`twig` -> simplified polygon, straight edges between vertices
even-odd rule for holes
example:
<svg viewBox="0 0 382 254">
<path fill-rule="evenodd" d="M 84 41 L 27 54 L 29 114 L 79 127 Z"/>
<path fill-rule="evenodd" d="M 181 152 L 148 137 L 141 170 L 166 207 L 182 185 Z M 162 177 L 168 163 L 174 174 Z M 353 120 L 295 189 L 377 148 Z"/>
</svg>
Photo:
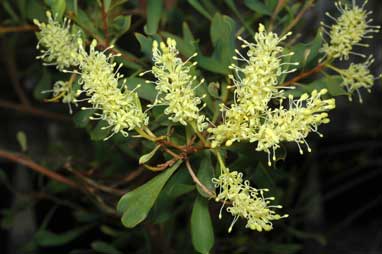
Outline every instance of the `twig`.
<svg viewBox="0 0 382 254">
<path fill-rule="evenodd" d="M 56 113 L 51 112 L 39 109 L 32 106 L 25 106 L 23 105 L 10 102 L 0 99 L 0 108 L 3 108 L 15 110 L 24 113 L 26 113 L 50 119 L 55 120 L 67 122 L 71 122 L 71 118 L 67 117 L 67 116 Z"/>
<path fill-rule="evenodd" d="M 188 159 L 186 161 L 186 166 L 192 178 L 195 183 L 196 184 L 207 194 L 212 198 L 215 198 L 216 196 L 216 194 L 212 192 L 202 183 L 200 181 L 195 174 L 195 173 L 192 168 Z"/>
<path fill-rule="evenodd" d="M 5 64 L 8 71 L 11 83 L 19 99 L 24 106 L 30 106 L 30 103 L 28 98 L 24 92 L 20 83 L 17 72 L 17 68 L 15 59 L 14 50 L 15 49 L 11 48 L 4 43 L 2 43 L 2 51 L 4 56 L 4 64 Z"/>
<path fill-rule="evenodd" d="M 85 176 L 78 171 L 79 170 L 74 170 L 72 166 L 68 163 L 66 163 L 64 167 L 73 174 L 80 179 L 85 183 L 93 187 L 98 190 L 103 191 L 103 192 L 119 196 L 121 196 L 126 193 L 125 192 L 102 184 L 97 182 L 90 178 Z"/>
<path fill-rule="evenodd" d="M 304 15 L 308 9 L 312 6 L 315 0 L 309 0 L 303 7 L 299 13 L 297 15 L 285 29 L 283 30 L 282 35 L 284 35 L 288 32 L 295 26 L 297 25 L 300 20 Z"/>
<path fill-rule="evenodd" d="M 12 27 L 4 27 L 0 26 L 0 33 L 6 33 L 17 32 L 32 31 L 36 31 L 39 29 L 36 26 L 27 24 L 28 25 L 24 25 Z"/>
<path fill-rule="evenodd" d="M 102 9 L 101 7 L 103 26 L 103 30 L 105 38 L 105 44 L 108 48 L 109 44 L 109 40 L 108 23 L 108 16 L 107 12 L 105 8 L 104 0 L 102 2 Z"/>
<path fill-rule="evenodd" d="M 52 171 L 51 170 L 40 165 L 30 159 L 20 155 L 2 150 L 0 150 L 0 157 L 3 158 L 10 160 L 17 163 L 25 166 L 52 179 L 56 181 L 67 185 L 76 189 L 80 189 L 80 186 L 77 185 L 77 183 L 59 174 Z"/>
<path fill-rule="evenodd" d="M 272 15 L 269 26 L 269 30 L 271 31 L 273 27 L 275 21 L 278 14 L 286 3 L 288 1 L 286 0 L 278 0 L 278 3 Z"/>
<path fill-rule="evenodd" d="M 305 72 L 304 72 L 293 78 L 292 79 L 285 82 L 281 85 L 282 87 L 289 86 L 293 84 L 298 82 L 298 81 L 314 74 L 317 73 L 323 69 L 326 65 L 325 63 L 320 63 L 322 64 L 319 64 L 314 68 Z"/>
</svg>

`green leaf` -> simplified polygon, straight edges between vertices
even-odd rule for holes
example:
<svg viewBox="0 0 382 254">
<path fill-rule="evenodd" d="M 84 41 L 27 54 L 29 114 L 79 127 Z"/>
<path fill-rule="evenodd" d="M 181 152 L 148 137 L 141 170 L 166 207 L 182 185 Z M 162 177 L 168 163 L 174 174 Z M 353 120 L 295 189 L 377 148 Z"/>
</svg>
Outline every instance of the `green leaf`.
<svg viewBox="0 0 382 254">
<path fill-rule="evenodd" d="M 136 90 L 140 98 L 153 102 L 154 101 L 157 94 L 157 92 L 154 86 L 150 83 L 146 83 L 144 79 L 133 77 L 131 77 L 127 79 L 128 88 L 131 90 L 132 90 L 137 87 L 138 84 L 142 85 L 137 89 Z"/>
<path fill-rule="evenodd" d="M 146 154 L 142 155 L 139 159 L 139 164 L 143 164 L 147 162 L 154 156 L 156 152 L 161 146 L 159 145 L 157 145 L 152 151 Z"/>
<path fill-rule="evenodd" d="M 108 243 L 101 241 L 96 241 L 92 243 L 91 246 L 93 250 L 97 251 L 97 253 L 112 254 L 122 254 L 122 252 L 117 249 L 112 245 Z"/>
<path fill-rule="evenodd" d="M 214 168 L 212 164 L 210 152 L 204 152 L 203 155 L 204 155 L 202 160 L 201 161 L 199 169 L 197 173 L 197 176 L 202 183 L 212 192 L 216 191 L 215 190 L 213 182 L 212 184 L 212 179 L 214 176 L 213 171 L 214 173 Z M 199 193 L 204 197 L 209 198 L 210 196 L 203 191 L 197 184 L 196 187 Z"/>
<path fill-rule="evenodd" d="M 337 96 L 346 95 L 348 94 L 344 88 L 341 85 L 343 81 L 340 75 L 334 75 L 332 76 L 327 76 L 320 79 L 316 80 L 309 84 L 305 85 L 298 86 L 297 88 L 288 92 L 289 93 L 295 96 L 299 96 L 303 94 L 304 93 L 310 93 L 314 90 L 318 91 L 322 89 L 327 89 L 329 94 L 333 96 Z"/>
<path fill-rule="evenodd" d="M 257 167 L 256 168 L 254 176 L 253 175 L 254 183 L 260 188 L 265 189 L 269 189 L 269 192 L 266 193 L 267 196 L 271 196 L 277 198 L 275 199 L 279 199 L 281 195 L 281 191 L 280 191 L 271 175 L 270 170 L 266 168 L 261 164 L 263 163 L 258 163 Z"/>
<path fill-rule="evenodd" d="M 296 68 L 302 69 L 306 66 L 310 64 L 317 56 L 321 47 L 322 41 L 322 36 L 318 33 L 314 39 L 311 42 L 307 43 L 299 43 L 297 44 L 290 50 L 294 52 L 294 55 L 287 60 L 292 63 L 296 62 L 300 64 Z"/>
<path fill-rule="evenodd" d="M 260 1 L 258 0 L 245 0 L 245 5 L 250 9 L 258 13 L 263 15 L 267 15 L 271 16 L 272 14 L 272 9 L 271 9 Z"/>
<path fill-rule="evenodd" d="M 121 36 L 127 32 L 130 28 L 131 24 L 131 16 L 119 16 L 114 19 L 111 27 L 116 38 L 120 37 Z"/>
<path fill-rule="evenodd" d="M 74 229 L 61 233 L 57 234 L 47 230 L 43 229 L 38 231 L 35 236 L 37 242 L 39 246 L 47 247 L 52 246 L 61 246 L 69 243 L 77 238 L 82 234 L 89 229 L 89 226 L 86 226 Z"/>
<path fill-rule="evenodd" d="M 73 120 L 76 126 L 81 128 L 85 128 L 88 124 L 90 120 L 90 117 L 94 114 L 95 110 L 93 109 L 84 109 L 86 110 L 81 110 L 75 113 L 73 117 Z"/>
<path fill-rule="evenodd" d="M 215 49 L 213 54 L 214 58 L 218 59 L 220 63 L 220 68 L 227 69 L 232 62 L 232 57 L 234 56 L 235 44 L 235 23 L 233 19 L 227 16 L 223 15 L 219 13 L 216 13 L 211 21 L 211 25 L 210 32 L 212 43 L 214 45 Z"/>
<path fill-rule="evenodd" d="M 145 32 L 150 35 L 155 34 L 157 31 L 162 12 L 163 6 L 162 0 L 148 0 L 147 3 L 147 10 L 146 8 L 147 14 L 147 24 L 145 28 Z"/>
<path fill-rule="evenodd" d="M 198 63 L 198 67 L 199 66 L 206 70 L 217 73 L 225 75 L 227 75 L 229 72 L 228 66 L 222 66 L 220 61 L 214 58 L 210 57 L 202 56 L 203 55 L 199 55 L 195 58 Z"/>
<path fill-rule="evenodd" d="M 214 236 L 213 227 L 210 215 L 208 208 L 208 200 L 198 196 L 195 201 L 192 212 L 191 217 L 191 232 L 192 242 L 195 250 L 203 254 L 208 254 L 212 248 L 214 244 Z"/>
<path fill-rule="evenodd" d="M 201 14 L 206 17 L 206 18 L 211 20 L 212 18 L 212 17 L 204 7 L 200 4 L 198 0 L 188 0 L 188 3 L 194 8 Z"/>
<path fill-rule="evenodd" d="M 53 16 L 57 16 L 55 17 L 61 20 L 65 12 L 66 8 L 66 1 L 64 0 L 45 0 L 45 2 L 51 9 Z"/>
<path fill-rule="evenodd" d="M 148 57 L 151 58 L 152 54 L 152 47 L 153 39 L 145 36 L 144 35 L 139 33 L 135 33 L 135 35 L 141 47 L 141 51 Z"/>
<path fill-rule="evenodd" d="M 36 19 L 42 21 L 46 20 L 45 9 L 46 7 L 38 1 L 27 1 L 27 6 L 26 11 L 27 18 L 31 20 Z M 3 2 L 6 3 L 8 2 Z"/>
<path fill-rule="evenodd" d="M 51 93 L 48 93 L 44 91 L 50 90 L 52 86 L 51 81 L 51 76 L 49 72 L 48 72 L 46 68 L 43 68 L 43 70 L 41 78 L 38 82 L 36 86 L 33 91 L 33 94 L 36 100 L 41 100 L 45 99 L 51 96 Z"/>
<path fill-rule="evenodd" d="M 27 139 L 26 134 L 22 131 L 18 131 L 16 135 L 17 140 L 21 148 L 22 152 L 26 152 L 27 150 Z"/>
<path fill-rule="evenodd" d="M 125 227 L 132 228 L 134 227 L 145 219 L 156 200 L 163 187 L 167 181 L 170 177 L 180 165 L 182 161 L 178 161 L 178 162 L 143 185 L 142 185 L 134 190 L 129 192 L 122 197 L 119 201 L 117 207 L 117 211 L 122 214 L 122 223 Z"/>
<path fill-rule="evenodd" d="M 92 141 L 103 141 L 107 136 L 108 138 L 109 133 L 109 129 L 105 129 L 108 125 L 108 123 L 106 121 L 102 120 L 97 123 L 97 124 L 90 132 L 90 136 Z"/>
</svg>

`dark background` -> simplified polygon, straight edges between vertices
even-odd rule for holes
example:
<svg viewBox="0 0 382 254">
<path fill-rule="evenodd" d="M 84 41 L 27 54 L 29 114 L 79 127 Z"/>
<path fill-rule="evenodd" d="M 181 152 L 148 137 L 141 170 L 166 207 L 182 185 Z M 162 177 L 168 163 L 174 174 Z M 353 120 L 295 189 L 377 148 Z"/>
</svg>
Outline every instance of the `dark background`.
<svg viewBox="0 0 382 254">
<path fill-rule="evenodd" d="M 382 93 L 381 82 L 377 80 L 370 94 L 362 89 L 363 105 L 355 97 L 352 103 L 344 96 L 337 98 L 337 107 L 330 115 L 331 123 L 320 129 L 325 136 L 321 139 L 312 135 L 307 138 L 313 149 L 312 154 L 299 155 L 296 148 L 292 145 L 283 164 L 294 173 L 301 195 L 291 202 L 295 204 L 300 202 L 309 204 L 309 210 L 299 220 L 302 229 L 307 231 L 324 235 L 324 239 L 306 236 L 296 240 L 305 247 L 299 252 L 310 254 L 318 253 L 339 254 L 373 254 L 382 253 L 382 107 Z M 26 132 L 28 139 L 28 155 L 37 160 L 59 163 L 67 155 L 78 153 L 83 155 L 85 161 L 89 154 L 90 139 L 82 129 L 75 128 L 70 119 L 59 119 L 29 113 L 27 109 L 10 106 L 4 102 L 18 103 L 18 99 L 13 87 L 18 84 L 26 93 L 34 107 L 68 116 L 66 105 L 44 104 L 33 99 L 33 89 L 38 79 L 36 74 L 41 71 L 31 64 L 36 62 L 35 38 L 33 33 L 27 32 L 17 38 L 11 34 L 0 34 L 0 143 L 0 148 L 12 151 L 20 151 L 16 138 L 17 131 Z M 0 230 L 0 253 L 18 253 L 17 247 L 28 242 L 52 204 L 47 201 L 17 212 L 10 228 L 5 220 L 0 220 L 3 226 Z M 12 183 L 11 188 L 18 192 L 25 193 L 38 192 L 38 181 L 42 181 L 35 174 L 22 166 L 0 159 L 0 166 Z M 315 32 L 320 20 L 324 19 L 324 12 L 333 8 L 332 1 L 318 0 L 316 6 L 306 14 L 299 29 L 302 34 L 301 38 L 311 37 Z M 17 195 L 0 182 L 0 217 L 10 208 L 14 209 L 24 204 L 25 198 L 22 194 Z M 380 32 L 370 41 L 371 47 L 365 51 L 373 54 L 376 59 L 372 72 L 376 74 L 382 73 L 382 37 Z M 70 228 L 74 220 L 68 214 L 68 208 L 59 208 L 55 215 L 55 220 L 50 227 L 61 231 Z M 370 0 L 367 9 L 373 10 L 374 24 L 382 24 L 382 1 Z M 80 246 L 99 236 L 99 232 L 95 230 L 90 232 L 85 238 L 75 244 Z M 227 244 L 228 239 L 220 238 L 215 245 L 222 243 Z M 69 248 L 59 249 L 60 253 L 67 253 Z M 53 149 L 56 157 L 48 159 Z M 69 143 L 72 150 L 65 150 Z"/>
</svg>

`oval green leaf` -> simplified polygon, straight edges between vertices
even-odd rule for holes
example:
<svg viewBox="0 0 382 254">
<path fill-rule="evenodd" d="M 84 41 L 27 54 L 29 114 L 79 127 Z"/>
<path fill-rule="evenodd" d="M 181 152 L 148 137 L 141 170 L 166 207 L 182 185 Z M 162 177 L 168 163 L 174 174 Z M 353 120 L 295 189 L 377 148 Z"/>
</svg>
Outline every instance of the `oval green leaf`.
<svg viewBox="0 0 382 254">
<path fill-rule="evenodd" d="M 145 219 L 156 200 L 163 187 L 167 181 L 170 177 L 180 165 L 182 161 L 178 161 L 174 165 L 152 179 L 143 185 L 128 193 L 123 196 L 119 201 L 117 207 L 117 211 L 122 214 L 122 223 L 125 227 L 132 228 L 134 227 Z"/>
</svg>

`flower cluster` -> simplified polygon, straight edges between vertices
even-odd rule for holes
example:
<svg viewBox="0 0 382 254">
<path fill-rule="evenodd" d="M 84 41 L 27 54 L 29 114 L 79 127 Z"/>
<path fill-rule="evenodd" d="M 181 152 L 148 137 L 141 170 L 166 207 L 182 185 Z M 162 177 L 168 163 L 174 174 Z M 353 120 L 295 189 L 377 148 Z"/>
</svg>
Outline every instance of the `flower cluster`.
<svg viewBox="0 0 382 254">
<path fill-rule="evenodd" d="M 239 39 L 244 42 L 243 48 L 249 48 L 246 58 L 237 50 L 238 57 L 234 58 L 245 63 L 243 67 L 234 65 L 230 67 L 236 72 L 236 78 L 232 77 L 234 83 L 236 87 L 234 101 L 230 108 L 221 106 L 224 115 L 223 124 L 207 130 L 211 133 L 212 147 L 218 146 L 224 143 L 227 147 L 234 142 L 241 141 L 257 142 L 257 150 L 267 152 L 270 159 L 271 149 L 274 154 L 281 141 L 294 141 L 300 146 L 309 132 L 316 131 L 319 124 L 328 122 L 326 111 L 334 108 L 334 99 L 326 100 L 321 100 L 320 96 L 326 93 L 326 90 L 314 91 L 311 96 L 304 95 L 298 100 L 290 99 L 290 108 L 286 109 L 282 107 L 273 110 L 269 106 L 270 99 L 285 98 L 285 91 L 278 84 L 278 79 L 280 75 L 294 71 L 294 69 L 283 69 L 283 66 L 292 66 L 297 64 L 281 61 L 287 55 L 281 55 L 284 50 L 279 44 L 287 37 L 280 38 L 274 33 L 265 31 L 264 26 L 260 25 L 259 30 L 255 37 L 255 43 L 250 43 L 240 37 Z"/>
<path fill-rule="evenodd" d="M 215 147 L 224 142 L 228 146 L 237 141 L 246 140 L 250 139 L 251 132 L 259 127 L 262 112 L 266 111 L 269 101 L 280 96 L 280 89 L 277 85 L 279 76 L 290 71 L 282 70 L 283 48 L 278 44 L 287 37 L 279 38 L 276 33 L 266 32 L 264 26 L 260 24 L 258 33 L 256 33 L 254 38 L 256 43 L 251 43 L 239 37 L 239 40 L 243 41 L 242 48 L 248 48 L 247 57 L 244 56 L 236 49 L 237 57 L 235 55 L 234 59 L 245 63 L 245 67 L 240 67 L 235 65 L 229 66 L 236 72 L 236 78 L 231 75 L 230 77 L 233 81 L 235 88 L 235 102 L 229 109 L 222 104 L 221 109 L 224 115 L 224 124 L 208 130 L 212 134 L 212 146 Z M 288 66 L 288 63 L 283 64 Z"/>
<path fill-rule="evenodd" d="M 150 71 L 154 75 L 157 80 L 154 83 L 158 92 L 157 98 L 152 106 L 159 105 L 166 105 L 165 114 L 169 115 L 169 119 L 175 122 L 180 122 L 183 126 L 188 124 L 195 125 L 201 131 L 206 128 L 205 116 L 198 112 L 205 106 L 204 104 L 201 109 L 197 106 L 202 103 L 202 98 L 196 96 L 194 90 L 205 81 L 203 79 L 195 86 L 196 76 L 191 75 L 191 68 L 197 64 L 195 63 L 190 63 L 190 58 L 197 56 L 195 54 L 184 62 L 179 56 L 175 40 L 168 38 L 167 41 L 167 46 L 163 41 L 158 45 L 158 41 L 154 41 L 152 48 L 154 65 Z M 140 74 L 142 75 L 147 72 Z"/>
<path fill-rule="evenodd" d="M 140 128 L 148 123 L 148 119 L 145 113 L 143 113 L 137 93 L 133 91 L 129 91 L 125 84 L 125 80 L 121 83 L 122 91 L 119 87 L 119 80 L 123 77 L 118 71 L 121 65 L 114 71 L 116 63 L 111 63 L 112 54 L 106 55 L 102 52 L 96 50 L 96 41 L 93 40 L 88 54 L 80 66 L 81 74 L 80 82 L 83 88 L 83 92 L 89 97 L 88 102 L 92 104 L 94 109 L 103 111 L 100 113 L 95 113 L 96 117 L 92 117 L 92 119 L 103 120 L 107 121 L 108 125 L 104 128 L 111 128 L 113 134 L 120 133 L 125 136 L 129 136 L 127 132 L 136 128 Z"/>
<path fill-rule="evenodd" d="M 366 0 L 361 7 L 357 6 L 354 0 L 351 6 L 338 2 L 335 4 L 337 8 L 341 13 L 341 16 L 337 18 L 332 17 L 328 12 L 327 15 L 337 23 L 330 26 L 321 23 L 324 27 L 324 32 L 329 36 L 330 42 L 324 43 L 322 51 L 326 53 L 329 61 L 333 59 L 348 60 L 350 55 L 354 55 L 363 57 L 367 56 L 353 51 L 353 46 L 359 46 L 368 47 L 369 45 L 361 42 L 363 38 L 372 38 L 372 33 L 377 33 L 380 27 L 371 25 L 372 19 L 367 18 L 373 11 L 366 11 L 364 8 L 368 0 Z M 369 92 L 376 78 L 370 73 L 369 67 L 375 61 L 371 56 L 363 63 L 351 63 L 348 69 L 342 69 L 329 65 L 329 67 L 341 75 L 343 80 L 342 85 L 346 90 L 348 92 L 349 100 L 352 100 L 352 93 L 357 92 L 360 101 L 362 104 L 362 98 L 359 89 L 362 88 L 366 88 Z"/>
<path fill-rule="evenodd" d="M 71 33 L 71 28 L 69 22 L 65 19 L 63 25 L 53 19 L 51 13 L 47 11 L 48 23 L 42 23 L 35 21 L 41 30 L 38 34 L 39 38 L 39 45 L 43 46 L 42 53 L 40 57 L 43 61 L 53 65 L 57 65 L 58 69 L 64 72 L 72 72 L 80 75 L 79 82 L 83 88 L 73 94 L 68 82 L 60 81 L 55 84 L 53 88 L 53 96 L 61 94 L 64 101 L 69 103 L 74 102 L 87 101 L 92 105 L 91 109 L 99 110 L 90 119 L 104 120 L 109 124 L 103 129 L 111 129 L 111 134 L 108 138 L 115 134 L 120 133 L 125 136 L 128 135 L 127 131 L 142 127 L 148 123 L 148 117 L 142 110 L 136 91 L 129 91 L 125 84 L 125 80 L 119 84 L 123 75 L 118 73 L 120 66 L 114 71 L 116 63 L 112 63 L 113 54 L 106 55 L 105 51 L 101 52 L 96 50 L 96 40 L 92 42 L 88 53 L 82 46 L 83 43 L 78 35 Z M 81 100 L 74 99 L 84 93 L 88 98 Z M 68 71 L 67 68 L 73 68 L 75 71 Z"/>
<path fill-rule="evenodd" d="M 330 37 L 330 41 L 325 43 L 322 50 L 331 58 L 338 58 L 341 60 L 347 60 L 351 54 L 364 56 L 363 55 L 352 51 L 354 46 L 362 46 L 366 47 L 369 45 L 361 43 L 363 38 L 373 38 L 370 34 L 378 32 L 379 26 L 370 25 L 372 19 L 368 19 L 368 17 L 373 11 L 367 11 L 363 8 L 366 5 L 367 1 L 360 7 L 355 4 L 354 0 L 352 6 L 347 5 L 340 2 L 336 2 L 335 5 L 341 14 L 339 18 L 335 18 L 328 13 L 325 14 L 332 19 L 336 23 L 331 26 L 326 25 L 322 23 L 324 27 L 324 32 Z M 325 30 L 329 28 L 329 31 Z"/>
<path fill-rule="evenodd" d="M 280 107 L 273 110 L 268 110 L 264 122 L 253 136 L 251 142 L 258 141 L 257 151 L 266 151 L 268 154 L 268 160 L 270 163 L 270 149 L 273 149 L 273 160 L 275 160 L 275 150 L 279 147 L 279 143 L 284 141 L 289 142 L 296 142 L 299 148 L 299 152 L 303 155 L 303 149 L 301 148 L 301 144 L 305 144 L 309 153 L 311 150 L 305 139 L 310 132 L 315 132 L 322 136 L 318 131 L 318 125 L 329 122 L 328 114 L 325 112 L 335 108 L 335 99 L 324 99 L 320 98 L 327 93 L 327 89 L 323 89 L 318 92 L 315 90 L 309 95 L 305 93 L 299 99 L 295 99 L 290 94 L 289 99 L 289 109 L 283 108 L 281 99 Z"/>
<path fill-rule="evenodd" d="M 336 69 L 341 75 L 343 80 L 342 85 L 348 92 L 349 99 L 351 102 L 353 92 L 356 91 L 358 95 L 360 103 L 362 103 L 362 98 L 359 89 L 364 88 L 369 92 L 371 92 L 371 88 L 374 84 L 375 77 L 370 72 L 369 67 L 374 61 L 373 57 L 369 57 L 364 63 L 359 63 L 357 64 L 351 63 L 348 69 Z"/>
<path fill-rule="evenodd" d="M 219 178 L 214 178 L 213 182 L 220 191 L 215 201 L 222 201 L 223 205 L 218 218 L 221 218 L 222 209 L 228 201 L 231 205 L 226 210 L 234 216 L 234 218 L 228 231 L 231 232 L 234 225 L 239 218 L 243 218 L 247 220 L 246 228 L 259 231 L 269 231 L 273 228 L 272 221 L 287 217 L 288 215 L 281 216 L 270 208 L 281 208 L 281 206 L 275 206 L 269 205 L 271 200 L 274 200 L 273 196 L 265 198 L 263 194 L 268 189 L 258 189 L 251 187 L 249 181 L 243 181 L 243 174 L 236 171 L 229 171 L 229 169 L 225 168 Z"/>
<path fill-rule="evenodd" d="M 78 35 L 72 33 L 71 30 L 70 21 L 65 18 L 62 24 L 53 18 L 51 13 L 48 11 L 46 14 L 48 18 L 48 23 L 42 23 L 35 19 L 34 22 L 39 28 L 41 30 L 37 33 L 39 40 L 37 45 L 37 49 L 40 49 L 41 55 L 37 58 L 41 58 L 46 64 L 56 65 L 59 70 L 63 70 L 66 68 L 79 65 L 83 59 L 83 52 L 78 41 Z"/>
</svg>

